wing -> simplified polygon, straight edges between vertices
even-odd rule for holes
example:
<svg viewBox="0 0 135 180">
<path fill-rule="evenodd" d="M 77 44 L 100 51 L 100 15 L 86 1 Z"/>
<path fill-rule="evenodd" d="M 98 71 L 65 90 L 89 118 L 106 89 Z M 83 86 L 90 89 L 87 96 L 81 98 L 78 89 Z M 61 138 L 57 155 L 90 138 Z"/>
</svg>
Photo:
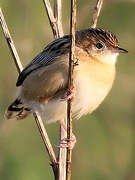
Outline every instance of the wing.
<svg viewBox="0 0 135 180">
<path fill-rule="evenodd" d="M 21 86 L 24 81 L 30 73 L 44 66 L 48 66 L 56 61 L 58 61 L 60 56 L 64 55 L 68 53 L 69 53 L 70 43 L 70 36 L 68 35 L 66 35 L 61 38 L 59 38 L 53 41 L 38 55 L 26 66 L 20 74 L 17 81 L 16 86 Z"/>
</svg>

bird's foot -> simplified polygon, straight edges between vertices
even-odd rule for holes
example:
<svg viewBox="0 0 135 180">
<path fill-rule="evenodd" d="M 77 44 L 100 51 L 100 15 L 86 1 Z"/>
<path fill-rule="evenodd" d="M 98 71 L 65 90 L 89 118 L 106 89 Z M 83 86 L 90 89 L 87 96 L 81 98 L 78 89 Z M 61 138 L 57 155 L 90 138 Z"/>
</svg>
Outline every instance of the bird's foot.
<svg viewBox="0 0 135 180">
<path fill-rule="evenodd" d="M 71 135 L 73 136 L 69 139 L 67 138 L 62 139 L 59 146 L 57 147 L 62 148 L 66 148 L 73 149 L 77 141 L 75 135 Z"/>
<path fill-rule="evenodd" d="M 62 101 L 66 101 L 70 99 L 72 100 L 70 101 L 74 101 L 75 95 L 75 87 L 70 88 L 72 89 L 67 89 L 66 91 L 61 98 Z"/>
</svg>

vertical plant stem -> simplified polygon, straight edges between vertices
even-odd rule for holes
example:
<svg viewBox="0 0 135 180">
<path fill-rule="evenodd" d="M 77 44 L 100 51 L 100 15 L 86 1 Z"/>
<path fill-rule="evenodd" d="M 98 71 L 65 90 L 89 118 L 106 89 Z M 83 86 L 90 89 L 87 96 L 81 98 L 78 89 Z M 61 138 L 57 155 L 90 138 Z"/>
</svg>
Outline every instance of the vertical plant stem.
<svg viewBox="0 0 135 180">
<path fill-rule="evenodd" d="M 59 35 L 56 23 L 56 18 L 55 20 L 53 12 L 51 6 L 51 5 L 49 0 L 43 0 L 44 6 L 45 6 L 48 17 L 50 24 L 53 34 L 54 38 L 58 38 L 58 33 Z"/>
<path fill-rule="evenodd" d="M 50 157 L 51 165 L 52 166 L 55 178 L 56 179 L 58 172 L 58 165 L 56 157 L 51 144 L 45 128 L 43 124 L 42 120 L 39 114 L 37 113 L 35 113 L 33 114 L 39 131 L 43 141 L 48 153 L 49 157 Z M 13 41 L 7 26 L 6 21 L 2 12 L 1 7 L 0 9 L 0 21 L 1 25 L 5 38 L 6 39 L 11 52 L 13 58 L 17 69 L 19 74 L 23 69 L 23 66 L 22 65 L 18 54 Z"/>
<path fill-rule="evenodd" d="M 96 28 L 97 23 L 99 15 L 100 15 L 100 12 L 103 4 L 103 0 L 97 0 L 96 6 L 95 6 L 92 20 L 91 27 L 92 28 Z"/>
<path fill-rule="evenodd" d="M 18 72 L 19 73 L 23 70 L 23 66 L 22 65 L 18 54 L 13 41 L 7 26 L 3 13 L 0 7 L 0 21 L 2 29 L 3 30 L 4 36 L 6 40 L 11 53 L 15 64 Z"/>
<path fill-rule="evenodd" d="M 64 35 L 62 23 L 62 0 L 54 0 L 54 16 L 56 20 L 56 24 L 58 31 L 58 36 L 56 37 L 62 37 Z"/>
<path fill-rule="evenodd" d="M 63 147 L 64 148 L 59 148 L 58 157 L 59 168 L 58 171 L 58 180 L 66 180 L 66 161 L 67 149 Z M 59 141 L 60 143 L 62 139 L 66 139 L 67 137 L 67 133 L 63 127 L 61 125 L 60 127 L 60 134 Z M 66 120 L 65 123 L 66 125 Z"/>
<path fill-rule="evenodd" d="M 59 168 L 58 169 L 58 179 L 61 180 L 66 180 L 66 160 L 67 152 L 66 148 L 59 148 L 58 157 Z M 63 31 L 62 22 L 62 0 L 54 0 L 54 16 L 56 20 L 56 23 L 58 31 L 58 36 L 60 37 L 64 35 Z M 59 145 L 61 141 L 67 137 L 67 133 L 64 128 L 60 125 L 59 143 Z M 63 119 L 64 123 L 67 124 L 67 123 L 66 119 Z"/>
<path fill-rule="evenodd" d="M 55 179 L 57 180 L 58 174 L 58 163 L 54 152 L 51 144 L 46 130 L 42 120 L 38 112 L 34 113 L 33 113 L 38 129 L 42 138 L 44 144 L 48 153 L 51 163 L 52 168 L 54 173 Z"/>
<path fill-rule="evenodd" d="M 50 0 L 43 0 L 44 4 L 45 5 L 49 20 L 52 30 L 54 37 L 55 38 L 56 38 L 60 37 L 64 35 L 63 31 L 62 22 L 62 0 L 54 0 L 54 15 L 49 1 Z M 66 180 L 66 156 L 67 152 L 66 148 L 59 148 L 58 157 L 58 180 Z M 67 133 L 63 127 L 61 125 L 60 128 L 60 132 L 59 139 L 59 143 L 64 139 L 67 137 Z M 66 125 L 66 121 L 65 119 L 65 123 Z"/>
<path fill-rule="evenodd" d="M 73 87 L 73 74 L 75 58 L 75 34 L 76 18 L 76 0 L 71 0 L 71 9 L 70 26 L 71 43 L 69 58 L 69 67 L 68 84 L 68 89 L 72 89 Z M 67 138 L 70 142 L 70 140 L 72 136 L 72 101 L 70 98 L 67 103 Z M 71 150 L 68 146 L 67 149 L 67 158 L 66 167 L 67 165 L 66 170 L 66 180 L 70 180 L 71 176 L 71 168 L 72 152 L 72 148 Z"/>
</svg>

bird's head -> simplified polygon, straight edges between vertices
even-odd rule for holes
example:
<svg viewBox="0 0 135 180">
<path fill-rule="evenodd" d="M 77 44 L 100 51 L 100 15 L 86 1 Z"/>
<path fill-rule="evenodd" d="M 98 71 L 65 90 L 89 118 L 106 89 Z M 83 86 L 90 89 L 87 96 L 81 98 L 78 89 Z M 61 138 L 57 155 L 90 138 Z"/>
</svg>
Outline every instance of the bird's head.
<svg viewBox="0 0 135 180">
<path fill-rule="evenodd" d="M 119 47 L 118 41 L 115 35 L 108 31 L 101 29 L 97 29 L 91 28 L 91 29 L 80 31 L 77 36 L 77 44 L 87 52 L 90 56 L 99 61 L 103 63 L 111 64 L 115 64 L 117 59 L 117 57 L 119 54 L 120 53 L 127 53 L 128 51 L 124 49 Z"/>
</svg>

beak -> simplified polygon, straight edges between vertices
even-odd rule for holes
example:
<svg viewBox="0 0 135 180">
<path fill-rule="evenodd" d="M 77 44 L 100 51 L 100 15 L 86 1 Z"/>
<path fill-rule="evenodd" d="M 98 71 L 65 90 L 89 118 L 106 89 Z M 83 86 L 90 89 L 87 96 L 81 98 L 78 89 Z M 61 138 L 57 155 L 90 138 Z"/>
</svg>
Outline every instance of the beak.
<svg viewBox="0 0 135 180">
<path fill-rule="evenodd" d="M 127 53 L 129 52 L 125 49 L 118 47 L 117 47 L 116 51 L 119 53 Z"/>
</svg>

